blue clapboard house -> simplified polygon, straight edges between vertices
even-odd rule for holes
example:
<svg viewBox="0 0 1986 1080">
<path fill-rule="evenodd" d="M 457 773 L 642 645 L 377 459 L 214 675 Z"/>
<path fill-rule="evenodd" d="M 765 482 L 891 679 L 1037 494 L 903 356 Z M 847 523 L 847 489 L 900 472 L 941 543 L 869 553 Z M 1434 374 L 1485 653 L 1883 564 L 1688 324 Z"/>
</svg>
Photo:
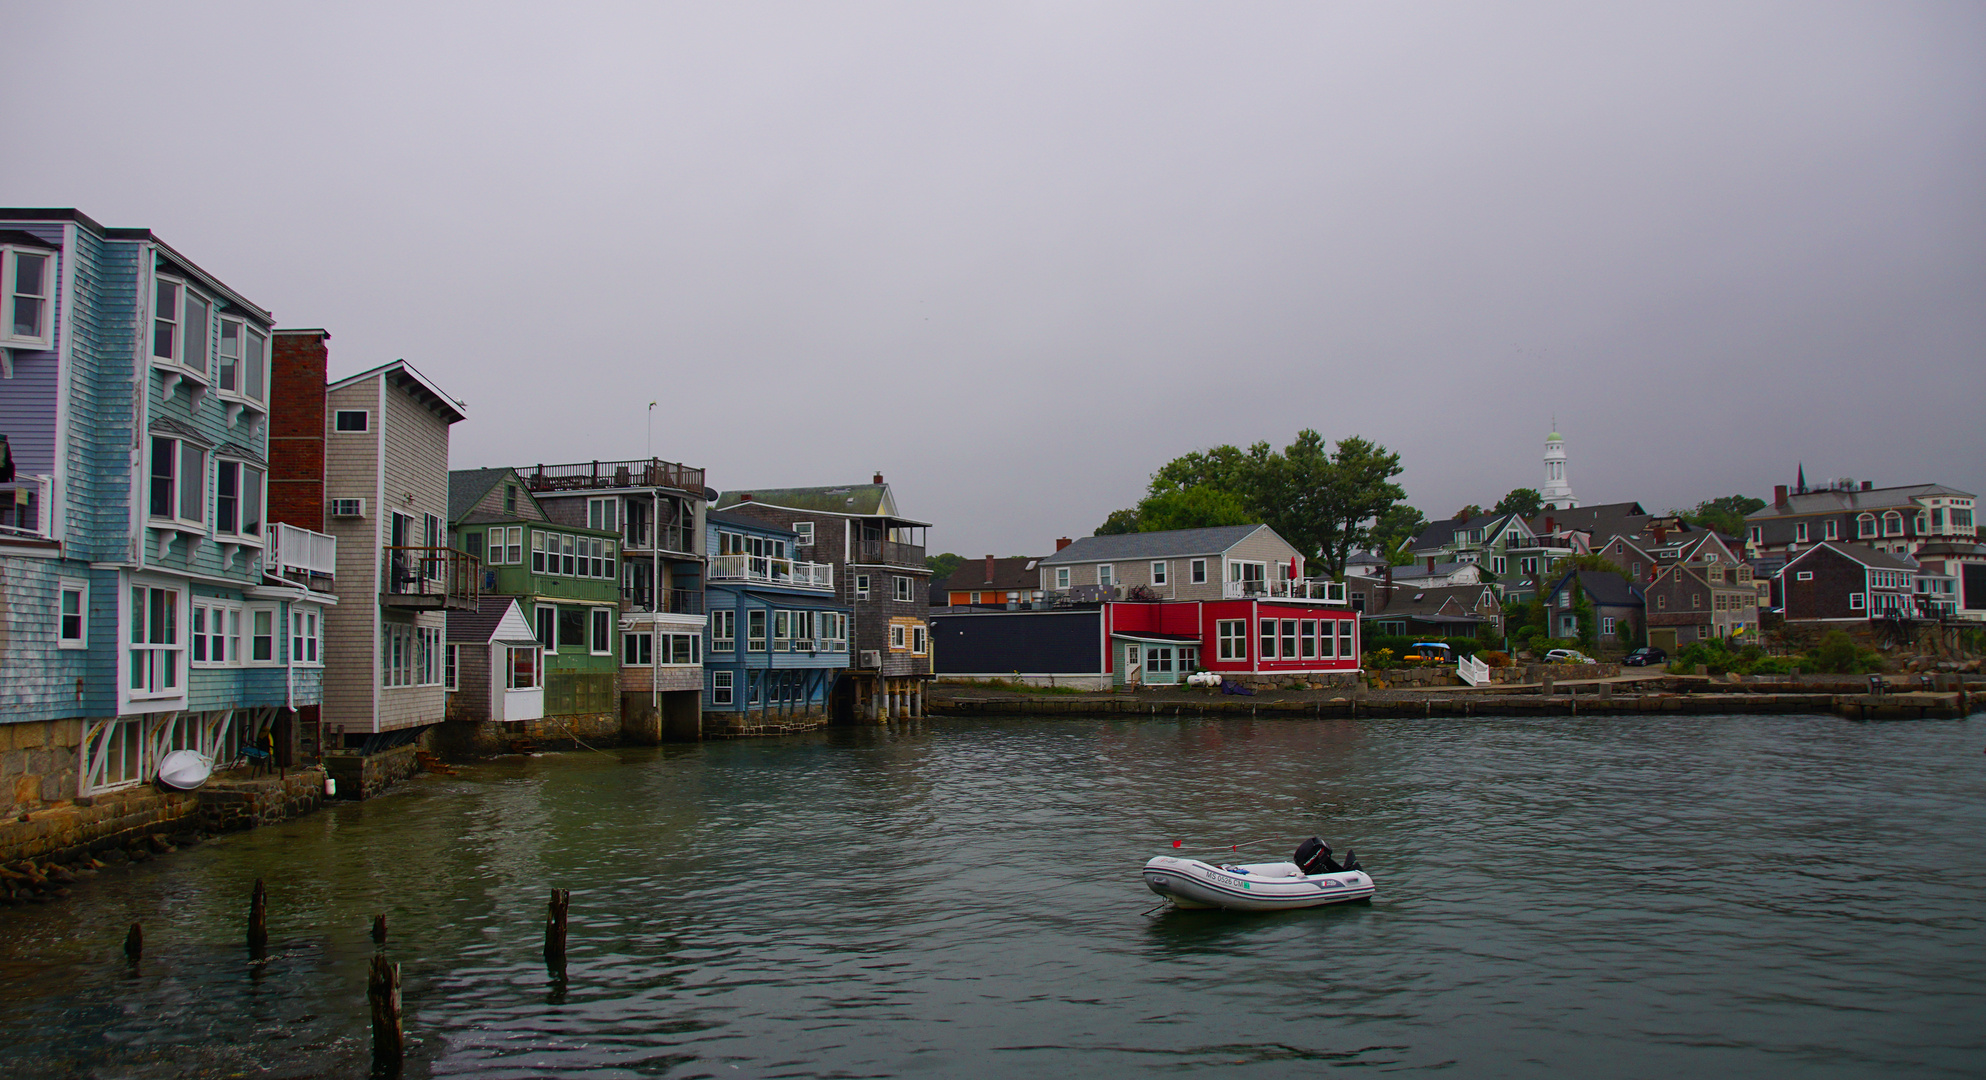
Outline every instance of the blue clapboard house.
<svg viewBox="0 0 1986 1080">
<path fill-rule="evenodd" d="M 706 516 L 707 565 L 704 598 L 707 614 L 704 709 L 706 735 L 778 726 L 807 727 L 827 722 L 829 697 L 840 674 L 848 668 L 851 608 L 836 601 L 833 565 L 796 559 L 800 534 L 740 515 L 711 511 Z"/>
<path fill-rule="evenodd" d="M 9 817 L 84 797 L 142 789 L 170 750 L 194 749 L 226 764 L 268 732 L 282 757 L 293 751 L 297 710 L 321 701 L 323 609 L 332 604 L 333 538 L 268 520 L 271 315 L 146 229 L 107 228 L 72 209 L 0 209 L 0 549 L 0 750 L 6 770 L 0 805 Z"/>
</svg>

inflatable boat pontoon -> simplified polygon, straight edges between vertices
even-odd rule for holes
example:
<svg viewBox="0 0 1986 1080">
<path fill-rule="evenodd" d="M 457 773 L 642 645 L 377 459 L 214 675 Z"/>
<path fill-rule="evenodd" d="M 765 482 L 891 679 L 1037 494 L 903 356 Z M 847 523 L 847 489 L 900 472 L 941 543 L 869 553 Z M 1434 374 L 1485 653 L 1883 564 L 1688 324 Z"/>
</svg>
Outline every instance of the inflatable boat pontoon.
<svg viewBox="0 0 1986 1080">
<path fill-rule="evenodd" d="M 1182 908 L 1217 908 L 1258 911 L 1307 908 L 1369 899 L 1376 889 L 1372 880 L 1358 865 L 1355 855 L 1349 851 L 1342 867 L 1330 859 L 1329 848 L 1314 837 L 1297 850 L 1296 861 L 1216 865 L 1195 859 L 1161 856 L 1150 859 L 1142 871 L 1148 888 Z"/>
</svg>

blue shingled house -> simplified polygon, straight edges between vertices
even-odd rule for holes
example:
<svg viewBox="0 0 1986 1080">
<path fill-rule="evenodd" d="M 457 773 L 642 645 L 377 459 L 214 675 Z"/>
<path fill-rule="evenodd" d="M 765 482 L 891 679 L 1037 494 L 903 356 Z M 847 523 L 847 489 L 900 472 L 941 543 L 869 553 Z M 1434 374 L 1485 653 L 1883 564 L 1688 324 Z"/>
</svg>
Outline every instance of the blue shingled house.
<svg viewBox="0 0 1986 1080">
<path fill-rule="evenodd" d="M 703 659 L 707 682 L 704 698 L 705 734 L 776 726 L 803 727 L 827 722 L 830 694 L 841 672 L 848 668 L 851 608 L 836 599 L 833 564 L 799 560 L 801 534 L 740 514 L 710 510 L 706 522 L 709 557 L 704 593 L 708 627 Z"/>
</svg>

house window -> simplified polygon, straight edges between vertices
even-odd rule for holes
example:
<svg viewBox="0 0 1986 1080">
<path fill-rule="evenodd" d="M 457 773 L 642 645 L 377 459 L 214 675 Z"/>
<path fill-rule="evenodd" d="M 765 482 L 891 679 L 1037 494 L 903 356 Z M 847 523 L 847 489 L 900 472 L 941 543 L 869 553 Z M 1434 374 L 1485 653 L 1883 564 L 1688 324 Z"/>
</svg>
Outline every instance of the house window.
<svg viewBox="0 0 1986 1080">
<path fill-rule="evenodd" d="M 1831 519 L 1824 523 L 1824 536 L 1827 541 L 1835 541 L 1839 539 L 1839 524 L 1837 520 Z"/>
<path fill-rule="evenodd" d="M 892 623 L 889 628 L 889 648 L 894 651 L 900 651 L 907 648 L 906 639 L 905 625 L 901 623 Z"/>
<path fill-rule="evenodd" d="M 1317 658 L 1317 622 L 1313 620 L 1303 620 L 1300 625 L 1300 657 L 1307 659 Z"/>
<path fill-rule="evenodd" d="M 334 421 L 334 431 L 360 434 L 369 430 L 369 412 L 365 410 L 336 410 Z"/>
<path fill-rule="evenodd" d="M 1639 561 L 1634 561 L 1631 565 L 1631 573 L 1634 579 L 1638 581 L 1641 579 L 1643 564 Z"/>
<path fill-rule="evenodd" d="M 791 652 L 791 620 L 792 612 L 785 610 L 778 610 L 773 613 L 773 652 Z"/>
<path fill-rule="evenodd" d="M 548 542 L 548 551 L 555 542 L 562 550 L 562 557 L 558 571 L 564 576 L 579 576 L 576 557 L 576 537 L 569 535 L 553 536 Z"/>
<path fill-rule="evenodd" d="M 208 351 L 211 347 L 210 306 L 203 297 L 175 281 L 162 277 L 157 280 L 155 298 L 153 355 L 155 359 L 176 363 L 203 376 L 208 372 Z"/>
<path fill-rule="evenodd" d="M 1667 598 L 1666 595 L 1657 595 L 1657 606 L 1658 610 L 1665 610 Z"/>
<path fill-rule="evenodd" d="M 1762 526 L 1755 525 L 1750 527 L 1749 532 L 1749 542 L 1754 545 L 1758 545 L 1762 543 Z"/>
<path fill-rule="evenodd" d="M 653 635 L 649 632 L 630 632 L 623 635 L 623 651 L 622 662 L 624 666 L 632 666 L 645 667 L 653 665 Z"/>
<path fill-rule="evenodd" d="M 217 385 L 221 391 L 259 402 L 263 400 L 264 366 L 266 339 L 262 333 L 239 320 L 223 318 L 221 324 L 217 371 Z"/>
<path fill-rule="evenodd" d="M 1888 511 L 1883 516 L 1883 535 L 1888 536 L 1901 536 L 1904 532 L 1903 516 L 1897 511 Z"/>
<path fill-rule="evenodd" d="M 1191 561 L 1189 576 L 1191 584 L 1204 584 L 1207 579 L 1207 564 L 1205 559 L 1196 559 Z"/>
<path fill-rule="evenodd" d="M 224 460 L 217 463 L 216 474 L 215 524 L 217 533 L 259 539 L 262 534 L 264 470 L 242 463 Z"/>
<path fill-rule="evenodd" d="M 536 634 L 540 647 L 550 654 L 557 655 L 557 625 L 558 609 L 552 605 L 540 605 L 535 608 L 534 614 Z"/>
<path fill-rule="evenodd" d="M 0 247 L 0 295 L 6 299 L 8 308 L 2 340 L 10 347 L 46 349 L 52 345 L 50 313 L 52 309 L 53 257 L 49 254 Z"/>
<path fill-rule="evenodd" d="M 700 635 L 691 633 L 664 634 L 662 663 L 674 665 L 700 665 Z"/>
<path fill-rule="evenodd" d="M 216 602 L 207 602 L 196 598 L 190 609 L 190 663 L 195 666 L 222 665 L 227 663 L 231 655 L 225 633 L 229 611 L 227 605 Z"/>
<path fill-rule="evenodd" d="M 541 650 L 534 646 L 507 646 L 506 688 L 510 690 L 526 690 L 536 688 L 541 684 Z"/>
<path fill-rule="evenodd" d="M 1265 661 L 1277 659 L 1276 644 L 1276 620 L 1270 619 L 1262 619 L 1259 625 L 1259 659 Z"/>
<path fill-rule="evenodd" d="M 857 600 L 867 600 L 870 595 L 870 577 L 866 573 L 855 576 L 855 595 Z"/>
<path fill-rule="evenodd" d="M 1492 565 L 1492 572 L 1496 574 L 1501 575 L 1507 572 L 1507 559 L 1502 556 L 1496 556 L 1491 559 Z"/>
<path fill-rule="evenodd" d="M 448 644 L 445 648 L 444 690 L 455 693 L 459 688 L 459 654 L 460 646 L 456 644 Z"/>
<path fill-rule="evenodd" d="M 1571 607 L 1572 597 L 1569 589 L 1560 592 L 1558 606 L 1562 609 L 1568 609 Z"/>
<path fill-rule="evenodd" d="M 1615 635 L 1615 623 L 1616 621 L 1614 617 L 1602 617 L 1602 635 L 1611 637 Z"/>
<path fill-rule="evenodd" d="M 609 532 L 619 532 L 619 498 L 589 498 L 587 502 L 587 527 L 594 530 Z"/>
<path fill-rule="evenodd" d="M 517 500 L 518 490 L 515 485 L 506 485 L 503 503 L 504 513 L 509 514 L 515 514 L 517 509 Z"/>
<path fill-rule="evenodd" d="M 575 650 L 587 642 L 589 633 L 588 620 L 588 609 L 582 607 L 561 605 L 557 609 L 557 632 L 559 645 Z"/>
<path fill-rule="evenodd" d="M 1293 659 L 1297 657 L 1297 642 L 1298 620 L 1280 620 L 1282 646 L 1280 655 L 1282 659 Z"/>
<path fill-rule="evenodd" d="M 1114 564 L 1099 564 L 1097 568 L 1097 583 L 1099 587 L 1110 587 L 1114 585 Z"/>
<path fill-rule="evenodd" d="M 814 544 L 814 523 L 810 521 L 792 522 L 791 527 L 797 536 L 794 542 L 796 547 L 808 547 Z"/>
<path fill-rule="evenodd" d="M 1055 571 L 1055 589 L 1060 590 L 1066 590 L 1070 588 L 1070 567 L 1058 567 Z"/>
<path fill-rule="evenodd" d="M 717 705 L 731 705 L 734 701 L 734 673 L 729 671 L 713 671 L 711 675 L 712 679 L 712 704 Z"/>
<path fill-rule="evenodd" d="M 1865 597 L 1863 593 L 1853 593 L 1849 595 L 1849 608 L 1853 610 L 1860 610 L 1864 609 L 1865 603 Z"/>
<path fill-rule="evenodd" d="M 1156 561 L 1151 564 L 1151 584 L 1156 585 L 1167 585 L 1167 563 L 1163 561 Z"/>
<path fill-rule="evenodd" d="M 87 607 L 88 585 L 85 581 L 63 580 L 60 585 L 58 619 L 58 647 L 65 649 L 85 649 L 87 642 Z"/>
<path fill-rule="evenodd" d="M 523 526 L 512 526 L 507 528 L 506 537 L 505 562 L 512 565 L 521 565 L 523 561 Z"/>
<path fill-rule="evenodd" d="M 532 533 L 532 545 L 531 568 L 533 574 L 543 574 L 547 572 L 547 544 L 548 534 L 534 529 Z"/>
<path fill-rule="evenodd" d="M 248 610 L 249 635 L 248 648 L 248 660 L 252 663 L 276 663 L 276 640 L 281 628 L 277 625 L 277 613 L 273 608 L 261 607 Z"/>
<path fill-rule="evenodd" d="M 1221 661 L 1246 661 L 1248 657 L 1247 650 L 1247 633 L 1245 620 L 1222 620 L 1217 623 L 1217 655 Z"/>
<path fill-rule="evenodd" d="M 1356 625 L 1356 620 L 1339 620 L 1338 626 L 1339 646 L 1338 655 L 1342 658 L 1353 658 L 1357 656 L 1354 643 L 1354 629 Z"/>
<path fill-rule="evenodd" d="M 1808 523 L 1804 522 L 1796 523 L 1795 534 L 1795 542 L 1800 543 L 1807 543 L 1809 540 L 1809 528 Z"/>
<path fill-rule="evenodd" d="M 893 592 L 895 601 L 908 602 L 913 599 L 912 578 L 900 576 L 893 576 Z"/>
<path fill-rule="evenodd" d="M 590 611 L 591 631 L 590 652 L 594 655 L 611 655 L 613 623 L 612 611 L 604 607 L 594 607 Z"/>
<path fill-rule="evenodd" d="M 767 651 L 767 612 L 763 609 L 747 611 L 747 652 L 763 653 Z"/>
<path fill-rule="evenodd" d="M 299 607 L 291 611 L 291 632 L 292 638 L 290 658 L 295 663 L 318 667 L 321 663 L 321 617 L 319 609 L 312 607 Z"/>
<path fill-rule="evenodd" d="M 133 586 L 131 590 L 130 623 L 130 668 L 127 686 L 134 696 L 163 696 L 177 694 L 181 686 L 181 661 L 184 650 L 178 631 L 179 594 L 176 590 L 146 586 Z"/>
<path fill-rule="evenodd" d="M 710 618 L 711 650 L 715 652 L 733 652 L 735 648 L 735 635 L 736 611 L 731 609 L 711 611 Z"/>
<path fill-rule="evenodd" d="M 922 624 L 916 624 L 911 627 L 911 651 L 913 655 L 920 656 L 926 655 L 928 647 L 927 627 Z"/>
<path fill-rule="evenodd" d="M 1877 536 L 1877 526 L 1875 516 L 1869 512 L 1858 515 L 1857 522 L 1857 538 L 1872 538 Z"/>
<path fill-rule="evenodd" d="M 205 527 L 204 503 L 205 453 L 201 448 L 188 441 L 170 438 L 154 437 L 152 441 L 152 459 L 150 473 L 150 516 L 160 519 L 176 519 L 187 524 Z"/>
</svg>

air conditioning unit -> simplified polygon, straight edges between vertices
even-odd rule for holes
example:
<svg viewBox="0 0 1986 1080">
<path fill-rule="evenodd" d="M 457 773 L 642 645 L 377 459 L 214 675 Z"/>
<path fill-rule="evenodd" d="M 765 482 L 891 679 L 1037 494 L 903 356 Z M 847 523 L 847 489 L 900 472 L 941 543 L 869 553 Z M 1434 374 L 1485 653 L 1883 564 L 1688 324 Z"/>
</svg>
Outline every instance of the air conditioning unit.
<svg viewBox="0 0 1986 1080">
<path fill-rule="evenodd" d="M 860 650 L 860 666 L 866 669 L 879 669 L 881 665 L 881 650 Z"/>
<path fill-rule="evenodd" d="M 335 518 L 363 518 L 365 514 L 365 500 L 361 498 L 339 498 L 330 500 L 330 515 Z"/>
</svg>

